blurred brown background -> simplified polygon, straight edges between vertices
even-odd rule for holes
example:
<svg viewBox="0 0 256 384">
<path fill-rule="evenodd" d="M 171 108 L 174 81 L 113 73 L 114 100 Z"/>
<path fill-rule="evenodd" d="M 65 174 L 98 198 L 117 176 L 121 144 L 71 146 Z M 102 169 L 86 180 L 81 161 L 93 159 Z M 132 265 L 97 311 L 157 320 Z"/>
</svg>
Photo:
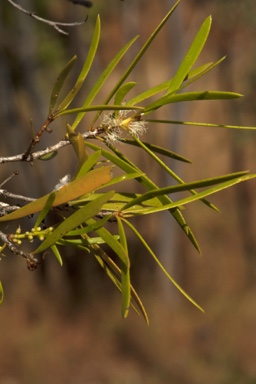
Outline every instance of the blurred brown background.
<svg viewBox="0 0 256 384">
<path fill-rule="evenodd" d="M 138 219 L 138 225 L 172 275 L 207 312 L 202 314 L 183 298 L 159 271 L 144 249 L 131 238 L 133 281 L 144 302 L 150 318 L 150 328 L 132 311 L 126 321 L 120 317 L 120 296 L 98 267 L 90 255 L 75 255 L 67 249 L 63 268 L 59 267 L 55 259 L 50 257 L 35 273 L 27 271 L 23 261 L 13 256 L 2 257 L 0 279 L 5 287 L 5 300 L 0 310 L 0 384 L 142 384 L 172 383 L 177 384 L 256 384 L 256 302 L 255 181 L 251 181 L 210 198 L 221 210 L 221 215 L 198 203 L 187 207 L 185 215 L 200 243 L 203 256 L 199 256 L 169 215 L 158 215 L 149 220 Z M 77 73 L 86 57 L 97 13 L 101 15 L 102 35 L 98 54 L 84 91 L 90 87 L 115 53 L 134 35 L 140 34 L 140 39 L 126 56 L 105 88 L 105 92 L 118 77 L 154 28 L 174 4 L 173 0 L 94 0 L 94 6 L 89 10 L 62 0 L 20 0 L 21 5 L 47 19 L 71 22 L 90 16 L 83 26 L 69 29 L 69 37 L 59 35 L 54 29 L 33 20 L 16 10 L 6 1 L 0 2 L 0 78 L 1 156 L 13 155 L 24 151 L 31 137 L 30 118 L 36 131 L 47 115 L 51 87 L 60 69 L 74 54 L 78 54 Z M 204 19 L 211 13 L 213 18 L 212 31 L 198 64 L 216 60 L 227 54 L 227 60 L 190 89 L 231 90 L 245 95 L 243 99 L 220 102 L 203 102 L 167 107 L 155 116 L 177 120 L 252 125 L 256 125 L 255 103 L 256 63 L 256 0 L 183 0 L 166 26 L 129 79 L 138 82 L 138 92 L 167 79 L 173 75 Z M 210 128 L 154 125 L 149 127 L 145 140 L 164 146 L 189 158 L 193 164 L 168 163 L 186 181 L 247 169 L 255 173 L 255 132 Z M 10 163 L 1 166 L 1 181 L 14 170 L 19 170 L 20 175 L 6 186 L 10 191 L 36 197 L 48 192 L 63 175 L 75 169 L 69 149 L 64 149 L 51 163 L 35 162 L 33 167 L 27 164 Z M 172 183 L 157 167 L 152 168 L 150 160 L 133 153 L 160 186 Z M 45 136 L 40 144 L 42 148 L 61 139 L 64 135 L 66 119 L 55 123 L 53 134 Z M 86 121 L 79 126 L 81 131 L 86 129 Z"/>
</svg>

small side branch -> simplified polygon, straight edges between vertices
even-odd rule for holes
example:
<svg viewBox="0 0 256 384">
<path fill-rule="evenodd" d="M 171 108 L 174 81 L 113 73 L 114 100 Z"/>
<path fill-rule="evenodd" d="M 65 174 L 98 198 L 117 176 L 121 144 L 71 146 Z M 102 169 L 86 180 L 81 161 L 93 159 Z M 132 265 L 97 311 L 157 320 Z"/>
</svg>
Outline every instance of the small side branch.
<svg viewBox="0 0 256 384">
<path fill-rule="evenodd" d="M 31 253 L 27 253 L 17 248 L 8 237 L 9 236 L 0 231 L 0 239 L 8 248 L 14 255 L 17 255 L 22 257 L 26 260 L 28 269 L 32 271 L 36 269 L 39 263 L 38 259 L 34 257 Z"/>
<path fill-rule="evenodd" d="M 32 163 L 34 159 L 38 159 L 53 152 L 57 152 L 60 149 L 68 145 L 70 145 L 70 141 L 68 139 L 66 140 L 62 140 L 56 144 L 52 146 L 45 148 L 47 149 L 37 151 L 28 155 L 26 158 L 24 155 L 24 153 L 15 155 L 14 156 L 4 157 L 0 157 L 0 164 L 12 162 L 15 162 L 24 161 Z M 96 130 L 86 132 L 82 134 L 82 136 L 85 140 L 90 138 L 94 138 L 98 136 L 101 132 L 100 129 L 94 129 Z"/>
<path fill-rule="evenodd" d="M 18 4 L 16 3 L 12 0 L 7 0 L 11 5 L 23 13 L 31 17 L 36 20 L 44 23 L 51 26 L 52 27 L 60 33 L 66 35 L 68 35 L 68 33 L 61 28 L 59 27 L 70 27 L 77 26 L 81 25 L 86 22 L 88 17 L 86 17 L 86 19 L 80 22 L 65 23 L 48 20 L 36 15 L 36 14 L 25 9 Z"/>
<path fill-rule="evenodd" d="M 15 194 L 3 189 L 0 189 L 0 196 L 2 196 L 6 198 L 8 197 L 11 198 L 27 202 L 31 202 L 35 200 L 36 200 L 36 199 L 28 197 L 21 195 Z"/>
</svg>

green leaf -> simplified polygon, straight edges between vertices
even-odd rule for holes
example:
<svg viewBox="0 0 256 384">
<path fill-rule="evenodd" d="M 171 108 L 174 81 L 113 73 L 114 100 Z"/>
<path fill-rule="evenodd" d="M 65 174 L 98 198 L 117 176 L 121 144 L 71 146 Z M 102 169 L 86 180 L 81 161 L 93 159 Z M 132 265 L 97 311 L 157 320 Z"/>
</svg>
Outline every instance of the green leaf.
<svg viewBox="0 0 256 384">
<path fill-rule="evenodd" d="M 105 101 L 106 105 L 112 98 L 125 81 L 134 68 L 138 63 L 141 59 L 156 37 L 168 20 L 175 10 L 179 4 L 181 0 L 178 0 L 153 32 L 149 38 L 145 43 L 136 56 L 125 72 L 117 83 L 111 91 Z"/>
<path fill-rule="evenodd" d="M 3 302 L 4 298 L 4 292 L 2 283 L 0 280 L 0 306 Z"/>
<path fill-rule="evenodd" d="M 71 230 L 64 236 L 68 237 L 71 237 L 88 234 L 88 233 L 92 232 L 101 227 L 112 217 L 112 214 L 108 215 L 107 215 L 101 219 L 90 225 L 82 226 L 79 228 L 72 230 Z M 103 196 L 103 194 L 98 194 L 101 196 Z M 105 197 L 105 194 L 104 195 Z"/>
<path fill-rule="evenodd" d="M 127 250 L 123 248 L 123 247 L 113 236 L 106 228 L 102 227 L 98 229 L 96 229 L 96 231 L 109 246 L 116 254 L 120 259 L 121 260 L 123 265 L 129 270 L 130 263 L 129 258 L 127 252 Z M 89 225 L 94 223 L 95 222 L 92 218 L 90 221 L 89 219 Z"/>
<path fill-rule="evenodd" d="M 232 99 L 241 97 L 243 95 L 236 93 L 232 92 L 216 91 L 200 91 L 198 92 L 190 92 L 178 94 L 169 94 L 148 105 L 143 112 L 144 115 L 149 113 L 165 105 L 173 103 L 192 101 L 201 100 L 215 100 Z"/>
<path fill-rule="evenodd" d="M 51 249 L 56 258 L 61 266 L 63 266 L 63 263 L 62 258 L 58 249 L 56 245 L 54 243 L 51 247 Z"/>
<path fill-rule="evenodd" d="M 201 253 L 199 245 L 191 229 L 187 224 L 185 220 L 185 219 L 180 211 L 180 209 L 175 209 L 173 210 L 169 210 L 170 213 L 174 218 L 180 226 L 192 243 L 198 252 Z M 145 187 L 149 190 L 154 190 L 160 188 L 146 175 L 145 175 L 136 180 L 138 181 Z M 128 173 L 130 173 L 131 166 L 133 166 L 136 170 L 136 166 L 129 160 L 125 158 L 123 154 L 120 154 L 120 158 L 121 157 L 123 162 L 122 165 L 123 165 L 125 159 L 126 163 L 126 167 L 121 168 L 123 169 Z M 163 196 L 158 196 L 159 201 L 164 205 L 166 204 L 170 204 L 171 203 L 171 199 L 167 196 L 165 195 L 161 195 Z M 119 154 L 119 153 L 116 148 L 115 148 L 111 146 L 111 150 L 112 149 L 114 153 Z M 140 170 L 137 167 L 138 171 Z"/>
<path fill-rule="evenodd" d="M 131 107 L 123 105 L 108 105 L 102 104 L 104 105 L 98 105 L 86 107 L 70 109 L 61 111 L 58 113 L 58 117 L 59 116 L 74 114 L 87 112 L 94 111 L 102 111 L 109 110 L 113 111 L 128 110 L 137 110 L 142 112 L 144 111 L 144 107 L 135 106 Z"/>
<path fill-rule="evenodd" d="M 212 188 L 206 190 L 202 192 L 198 192 L 197 195 L 195 195 L 182 199 L 181 199 L 170 204 L 167 204 L 164 209 L 164 207 L 154 208 L 153 209 L 149 208 L 141 209 L 142 210 L 137 209 L 136 212 L 142 214 L 150 214 L 158 212 L 169 209 L 173 209 L 198 200 L 202 198 L 206 197 L 223 190 L 241 182 L 246 181 L 252 179 L 256 177 L 256 175 L 248 175 L 223 183 L 219 184 L 216 186 Z"/>
<path fill-rule="evenodd" d="M 80 166 L 82 165 L 87 158 L 88 156 L 85 149 L 85 143 L 81 134 L 79 133 L 77 134 L 74 132 L 69 124 L 67 124 L 67 131 L 69 140 L 74 150 L 79 162 Z"/>
<path fill-rule="evenodd" d="M 130 280 L 129 266 L 128 265 L 124 273 L 122 275 L 122 288 L 124 287 L 126 288 L 122 295 L 122 313 L 124 318 L 126 318 L 128 314 L 131 299 Z M 127 241 L 123 225 L 121 220 L 117 215 L 118 231 L 120 239 L 120 243 L 125 250 L 126 250 L 128 256 L 128 250 Z M 128 290 L 127 287 L 128 287 L 130 288 Z"/>
<path fill-rule="evenodd" d="M 62 238 L 70 231 L 76 228 L 80 225 L 99 213 L 102 205 L 106 202 L 114 195 L 114 191 L 109 192 L 104 194 L 93 201 L 84 206 L 85 207 L 80 208 L 74 213 L 63 221 L 40 245 L 33 253 L 39 253 L 50 247 L 51 245 L 55 244 L 58 240 Z"/>
<path fill-rule="evenodd" d="M 191 84 L 198 80 L 200 78 L 207 74 L 207 73 L 213 69 L 223 61 L 225 60 L 226 56 L 225 56 L 213 63 L 209 63 L 199 67 L 189 72 L 187 78 L 184 82 L 179 88 L 179 91 L 187 87 Z"/>
<path fill-rule="evenodd" d="M 39 160 L 46 161 L 52 160 L 58 153 L 58 151 L 53 151 L 51 152 L 46 154 L 41 156 L 41 157 L 38 158 Z"/>
<path fill-rule="evenodd" d="M 102 148 L 96 145 L 91 143 L 92 142 L 87 142 L 87 146 L 95 151 L 100 150 L 102 151 L 102 156 L 106 158 L 106 159 L 110 161 L 118 167 L 127 173 L 132 173 L 141 172 L 134 164 L 133 166 L 128 162 L 130 161 L 125 160 Z"/>
<path fill-rule="evenodd" d="M 76 178 L 78 178 L 88 173 L 97 163 L 101 155 L 101 151 L 100 150 L 95 152 L 90 156 L 89 156 L 85 162 L 84 162 L 79 171 L 77 175 L 76 174 Z"/>
<path fill-rule="evenodd" d="M 49 114 L 50 116 L 52 112 L 57 101 L 57 99 L 65 81 L 71 70 L 72 69 L 74 64 L 77 59 L 77 58 L 76 54 L 66 65 L 60 73 L 56 80 L 55 84 L 54 84 L 51 96 L 49 110 Z"/>
<path fill-rule="evenodd" d="M 209 71 L 209 69 L 211 69 L 214 63 L 213 62 L 209 62 L 209 63 L 204 64 L 194 69 L 190 70 L 184 80 L 184 82 L 190 79 L 201 77 L 204 73 Z M 223 59 L 221 61 L 225 59 L 223 57 Z M 170 82 L 171 83 L 172 79 Z"/>
<path fill-rule="evenodd" d="M 170 84 L 172 81 L 172 79 L 165 81 L 151 88 L 136 96 L 130 100 L 125 103 L 126 106 L 130 106 L 138 104 L 160 93 L 165 91 L 169 88 Z M 199 67 L 193 70 L 188 74 L 187 79 L 185 79 L 183 84 L 180 86 L 179 90 L 180 90 L 186 87 L 194 82 L 207 73 L 219 64 L 226 58 L 224 57 L 214 63 L 209 63 Z"/>
<path fill-rule="evenodd" d="M 161 160 L 149 147 L 144 145 L 144 143 L 139 140 L 135 135 L 134 138 L 134 139 L 137 143 L 139 145 L 145 150 L 145 152 L 149 154 L 153 159 L 155 161 L 162 167 L 164 171 L 165 171 L 175 180 L 181 184 L 182 184 L 186 183 L 171 169 L 166 165 L 166 163 Z M 207 199 L 202 199 L 201 201 L 208 206 L 213 209 L 218 211 L 217 207 L 216 207 L 211 203 L 206 200 Z M 197 193 L 194 189 L 190 190 L 190 193 L 195 194 Z"/>
<path fill-rule="evenodd" d="M 93 101 L 98 93 L 101 89 L 103 85 L 109 77 L 117 65 L 125 54 L 136 40 L 137 40 L 138 36 L 136 36 L 136 37 L 129 41 L 117 54 L 108 65 L 101 74 L 94 85 L 91 89 L 82 106 L 82 109 L 85 109 L 79 112 L 72 125 L 74 131 L 84 116 L 88 106 L 90 106 Z"/>
<path fill-rule="evenodd" d="M 52 206 L 57 206 L 66 203 L 79 197 L 87 193 L 92 192 L 103 185 L 111 180 L 111 166 L 94 169 L 78 179 L 76 179 L 68 184 L 57 190 L 53 193 L 56 195 Z M 33 214 L 43 209 L 50 195 L 48 194 L 42 197 L 7 215 L 0 217 L 0 221 L 5 221 L 12 220 Z"/>
<path fill-rule="evenodd" d="M 108 245 L 116 254 L 120 258 L 121 262 L 122 279 L 122 314 L 125 318 L 127 315 L 130 304 L 130 262 L 127 250 L 115 238 L 106 228 L 103 227 L 96 230 L 98 234 Z M 89 219 L 89 224 L 94 222 L 93 218 L 91 221 Z"/>
<path fill-rule="evenodd" d="M 212 19 L 210 15 L 204 22 L 201 27 L 194 40 L 187 53 L 175 75 L 172 80 L 167 92 L 167 94 L 173 93 L 178 90 L 181 85 L 199 56 L 205 44 L 210 31 Z"/>
<path fill-rule="evenodd" d="M 183 290 L 176 281 L 172 278 L 163 265 L 150 247 L 145 240 L 137 230 L 130 222 L 125 219 L 122 220 L 127 224 L 127 225 L 139 239 L 148 251 L 155 261 L 160 268 L 172 283 L 182 294 L 184 296 L 196 307 L 203 312 L 205 312 L 204 311 L 201 306 L 200 306 Z"/>
<path fill-rule="evenodd" d="M 114 102 L 114 104 L 122 104 L 124 99 L 128 93 L 137 83 L 135 82 L 127 82 L 118 89 L 115 95 Z"/>
<path fill-rule="evenodd" d="M 114 155 L 108 151 L 102 149 L 102 154 L 104 157 L 123 170 L 128 173 L 140 172 L 140 169 L 123 155 L 122 153 L 118 152 L 118 150 L 112 146 L 109 146 L 116 155 Z M 187 224 L 179 209 L 170 210 L 169 211 L 178 223 L 190 240 L 200 254 L 200 248 L 198 243 L 193 233 L 190 228 Z M 135 180 L 139 182 L 149 190 L 153 190 L 159 187 L 146 175 L 145 175 Z M 158 198 L 162 205 L 168 204 L 172 203 L 168 196 L 159 196 Z M 94 150 L 100 149 L 101 148 L 91 143 L 87 143 L 88 147 Z"/>
<path fill-rule="evenodd" d="M 116 264 L 99 246 L 95 245 L 93 247 L 96 259 L 112 281 L 121 292 L 122 292 L 122 286 L 120 280 L 121 276 L 121 272 L 122 273 L 120 269 Z M 138 309 L 144 318 L 147 324 L 149 324 L 149 321 L 148 316 L 142 302 L 139 297 L 136 291 L 132 285 L 130 285 L 131 293 L 132 300 L 137 304 L 138 310 L 137 309 L 133 303 L 131 303 L 132 308 L 139 314 Z"/>
<path fill-rule="evenodd" d="M 68 106 L 73 100 L 81 88 L 86 78 L 94 60 L 95 55 L 98 47 L 100 35 L 101 26 L 100 24 L 100 20 L 99 15 L 97 18 L 93 36 L 91 42 L 90 48 L 84 64 L 82 69 L 74 86 L 72 89 L 65 98 L 59 105 L 56 111 L 56 116 L 59 115 L 59 112 L 66 109 Z"/>
<path fill-rule="evenodd" d="M 168 89 L 169 83 L 170 85 L 170 80 L 168 80 L 166 81 L 161 83 L 151 88 L 136 96 L 130 100 L 125 103 L 126 106 L 132 106 L 141 103 L 141 102 L 150 98 Z"/>
<path fill-rule="evenodd" d="M 250 126 L 238 126 L 222 124 L 211 123 L 195 122 L 180 121 L 172 120 L 161 120 L 147 119 L 146 121 L 148 122 L 166 124 L 172 124 L 181 125 L 209 127 L 226 128 L 230 129 L 249 130 L 256 130 L 256 127 Z"/>
<path fill-rule="evenodd" d="M 125 174 L 114 178 L 108 183 L 104 186 L 110 187 L 109 186 L 116 184 L 119 184 L 121 182 L 135 179 L 139 178 L 144 175 L 146 174 L 141 172 L 137 172 L 135 173 Z"/>
<path fill-rule="evenodd" d="M 245 180 L 255 177 L 256 175 L 248 175 L 248 171 L 243 171 L 245 172 L 240 172 L 229 174 L 222 176 L 186 183 L 176 185 L 162 188 L 157 188 L 143 194 L 126 204 L 122 209 L 125 210 L 133 205 L 141 204 L 145 201 L 149 199 L 163 195 L 185 191 L 189 191 L 195 188 L 203 188 L 208 186 L 217 185 L 215 184 L 225 185 L 225 182 L 227 182 L 229 186 Z M 208 195 L 207 190 L 202 193 L 198 193 L 191 197 L 191 201 L 199 200 L 203 194 L 203 197 Z M 172 203 L 167 206 L 175 207 L 176 203 Z M 189 200 L 190 202 L 190 198 L 186 198 L 179 201 L 184 201 Z M 220 186 L 215 187 L 219 190 Z M 178 203 L 182 206 L 183 204 Z M 219 184 L 223 182 L 224 184 Z"/>
<path fill-rule="evenodd" d="M 56 196 L 54 192 L 50 194 L 49 195 L 43 208 L 38 216 L 38 217 L 35 223 L 34 228 L 37 228 L 41 223 L 47 215 L 50 210 L 52 207 Z"/>
<path fill-rule="evenodd" d="M 77 169 L 74 178 L 77 178 L 81 168 L 88 157 L 88 155 L 86 151 L 84 139 L 80 133 L 77 134 L 74 132 L 69 124 L 67 124 L 67 129 L 69 140 L 73 148 L 78 159 Z"/>
<path fill-rule="evenodd" d="M 143 145 L 151 151 L 170 158 L 180 161 L 188 163 L 190 163 L 192 162 L 188 159 L 174 152 L 162 147 L 149 143 L 142 141 Z M 128 139 L 122 139 L 124 140 L 119 140 L 125 143 L 133 146 L 140 147 L 140 146 L 136 141 Z"/>
</svg>

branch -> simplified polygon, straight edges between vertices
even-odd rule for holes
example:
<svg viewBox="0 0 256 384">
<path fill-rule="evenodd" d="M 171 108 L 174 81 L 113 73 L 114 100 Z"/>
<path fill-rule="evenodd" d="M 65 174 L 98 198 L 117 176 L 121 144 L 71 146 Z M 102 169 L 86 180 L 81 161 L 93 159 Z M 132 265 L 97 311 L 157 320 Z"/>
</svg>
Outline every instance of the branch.
<svg viewBox="0 0 256 384">
<path fill-rule="evenodd" d="M 26 260 L 28 269 L 32 271 L 36 269 L 39 263 L 38 259 L 33 256 L 32 254 L 28 253 L 25 252 L 17 248 L 12 242 L 7 235 L 0 231 L 0 239 L 9 249 L 14 255 L 18 255 L 22 257 Z"/>
<path fill-rule="evenodd" d="M 42 22 L 51 26 L 60 33 L 66 35 L 68 35 L 68 33 L 59 27 L 61 26 L 70 27 L 77 26 L 81 25 L 87 21 L 88 16 L 87 15 L 86 19 L 80 22 L 66 23 L 58 22 L 45 19 L 36 15 L 35 13 L 28 11 L 19 5 L 17 4 L 12 0 L 7 0 L 12 6 L 16 8 L 20 11 L 38 21 Z"/>
<path fill-rule="evenodd" d="M 17 155 L 6 157 L 0 157 L 0 164 L 11 162 L 16 162 L 20 161 L 33 162 L 33 160 L 38 159 L 46 155 L 56 152 L 60 149 L 68 145 L 70 145 L 70 142 L 67 138 L 66 140 L 62 140 L 56 144 L 52 146 L 45 148 L 47 149 L 37 151 L 28 155 L 26 158 L 23 153 Z M 83 139 L 94 138 L 100 134 L 101 132 L 100 128 L 97 128 L 93 131 L 89 131 L 82 134 Z"/>
<path fill-rule="evenodd" d="M 32 202 L 32 201 L 36 200 L 36 199 L 28 197 L 22 195 L 18 195 L 7 191 L 8 190 L 0 189 L 0 196 L 4 196 L 5 198 L 7 197 L 15 199 L 24 201 L 28 202 Z M 0 201 L 0 204 L 4 204 L 5 203 L 1 203 Z"/>
</svg>

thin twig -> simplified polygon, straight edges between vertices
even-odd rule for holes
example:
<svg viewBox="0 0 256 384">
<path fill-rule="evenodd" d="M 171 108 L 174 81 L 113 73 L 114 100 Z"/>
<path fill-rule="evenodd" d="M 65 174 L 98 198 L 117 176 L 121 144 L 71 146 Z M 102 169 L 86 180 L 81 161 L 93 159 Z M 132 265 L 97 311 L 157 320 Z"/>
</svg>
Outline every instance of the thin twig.
<svg viewBox="0 0 256 384">
<path fill-rule="evenodd" d="M 66 35 L 69 33 L 60 28 L 60 26 L 69 27 L 77 26 L 81 25 L 87 21 L 88 16 L 87 15 L 86 19 L 80 22 L 65 23 L 61 22 L 52 21 L 47 19 L 41 18 L 43 17 L 38 16 L 33 12 L 28 11 L 12 0 L 7 0 L 11 5 L 20 11 L 38 21 L 42 22 L 51 26 L 60 33 Z"/>
<path fill-rule="evenodd" d="M 28 160 L 26 159 L 30 156 L 33 149 L 40 140 L 41 137 L 45 130 L 46 131 L 49 133 L 53 132 L 52 131 L 48 126 L 52 123 L 54 119 L 52 115 L 50 116 L 49 116 L 45 122 L 31 141 L 29 146 L 23 155 L 23 160 Z"/>
<path fill-rule="evenodd" d="M 46 155 L 51 153 L 56 152 L 60 149 L 68 145 L 70 145 L 70 141 L 68 139 L 66 140 L 62 140 L 56 144 L 52 146 L 45 148 L 47 149 L 37 151 L 31 154 L 26 158 L 24 157 L 24 153 L 12 156 L 6 157 L 0 157 L 0 164 L 11 162 L 16 162 L 23 161 L 30 162 L 30 163 L 34 160 L 42 157 Z M 83 139 L 94 138 L 99 135 L 100 131 L 99 129 L 95 129 L 94 131 L 89 131 L 82 134 Z"/>
<path fill-rule="evenodd" d="M 20 195 L 15 194 L 7 191 L 8 190 L 0 189 L 0 196 L 4 196 L 5 198 L 7 197 L 15 199 L 24 201 L 28 202 L 32 202 L 32 201 L 36 200 L 36 199 Z"/>
<path fill-rule="evenodd" d="M 13 173 L 0 184 L 0 188 L 5 184 L 10 181 L 13 177 L 18 175 L 18 171 L 14 171 Z"/>
<path fill-rule="evenodd" d="M 0 202 L 0 217 L 6 216 L 8 214 L 21 208 L 20 207 L 20 206 L 5 204 L 7 203 Z"/>
</svg>

